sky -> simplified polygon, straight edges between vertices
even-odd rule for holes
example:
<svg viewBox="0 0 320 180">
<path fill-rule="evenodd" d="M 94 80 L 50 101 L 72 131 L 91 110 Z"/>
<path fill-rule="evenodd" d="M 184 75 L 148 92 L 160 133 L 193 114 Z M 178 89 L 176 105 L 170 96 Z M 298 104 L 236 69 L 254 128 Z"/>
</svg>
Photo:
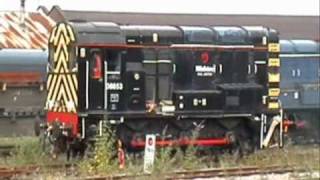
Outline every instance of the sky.
<svg viewBox="0 0 320 180">
<path fill-rule="evenodd" d="M 46 7 L 50 10 L 53 5 L 59 5 L 62 9 L 69 10 L 86 10 L 103 11 L 126 12 L 142 12 L 165 13 L 175 13 L 220 14 L 258 14 L 281 15 L 306 15 L 319 16 L 319 4 L 320 0 L 26 0 L 26 11 L 35 11 L 40 4 Z M 0 11 L 13 10 L 20 10 L 20 0 L 0 0 Z"/>
</svg>

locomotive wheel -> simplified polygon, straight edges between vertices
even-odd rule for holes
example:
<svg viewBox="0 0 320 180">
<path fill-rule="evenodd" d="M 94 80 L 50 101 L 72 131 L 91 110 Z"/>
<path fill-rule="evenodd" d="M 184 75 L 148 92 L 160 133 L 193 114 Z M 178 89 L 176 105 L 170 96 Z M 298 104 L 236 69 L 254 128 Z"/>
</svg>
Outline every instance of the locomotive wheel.
<svg viewBox="0 0 320 180">
<path fill-rule="evenodd" d="M 235 132 L 231 131 L 226 133 L 226 138 L 229 140 L 230 144 L 229 150 L 229 154 L 232 155 L 232 156 L 235 161 L 239 160 L 242 156 L 242 153 L 239 139 L 238 138 L 238 137 Z"/>
</svg>

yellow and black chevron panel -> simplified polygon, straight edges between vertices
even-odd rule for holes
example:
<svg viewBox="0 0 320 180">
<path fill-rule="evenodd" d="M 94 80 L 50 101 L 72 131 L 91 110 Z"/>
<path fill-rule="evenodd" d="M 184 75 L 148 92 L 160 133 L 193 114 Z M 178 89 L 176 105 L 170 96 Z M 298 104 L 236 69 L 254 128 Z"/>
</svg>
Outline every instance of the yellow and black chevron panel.
<svg viewBox="0 0 320 180">
<path fill-rule="evenodd" d="M 46 106 L 47 110 L 57 112 L 69 112 L 76 113 L 78 102 L 77 94 L 78 84 L 76 74 L 71 66 L 76 63 L 70 63 L 75 59 L 71 59 L 73 51 L 75 39 L 74 33 L 70 25 L 65 23 L 58 23 L 53 29 L 50 36 L 49 41 L 49 62 L 51 66 L 50 72 L 48 73 L 47 86 L 48 93 L 47 97 Z"/>
<path fill-rule="evenodd" d="M 280 106 L 278 100 L 280 93 L 280 87 L 279 89 L 280 83 L 280 60 L 279 56 L 280 48 L 280 44 L 277 42 L 272 42 L 274 43 L 269 43 L 268 48 L 269 53 L 268 66 L 269 71 L 268 74 L 268 87 L 269 85 L 268 94 L 268 100 L 269 98 L 268 104 L 268 108 L 271 110 L 275 110 L 280 108 Z"/>
</svg>

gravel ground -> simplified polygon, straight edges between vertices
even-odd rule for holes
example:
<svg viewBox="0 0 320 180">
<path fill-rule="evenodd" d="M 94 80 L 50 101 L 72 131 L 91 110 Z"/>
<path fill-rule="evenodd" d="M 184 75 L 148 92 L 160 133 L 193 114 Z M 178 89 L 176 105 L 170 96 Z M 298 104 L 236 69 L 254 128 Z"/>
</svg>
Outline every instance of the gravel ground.
<svg viewBox="0 0 320 180">
<path fill-rule="evenodd" d="M 320 177 L 320 172 L 312 172 L 310 173 L 293 173 L 275 174 L 257 175 L 244 176 L 238 177 L 227 177 L 219 178 L 215 177 L 211 178 L 198 178 L 194 180 L 283 180 L 302 179 L 319 179 Z"/>
</svg>

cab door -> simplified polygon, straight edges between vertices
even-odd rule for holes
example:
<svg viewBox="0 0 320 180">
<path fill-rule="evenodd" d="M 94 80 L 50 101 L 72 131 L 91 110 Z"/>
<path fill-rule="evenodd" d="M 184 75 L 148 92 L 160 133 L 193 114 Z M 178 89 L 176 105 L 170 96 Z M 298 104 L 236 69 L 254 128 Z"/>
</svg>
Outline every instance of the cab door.
<svg viewBox="0 0 320 180">
<path fill-rule="evenodd" d="M 89 63 L 89 72 L 88 93 L 88 100 L 89 106 L 87 107 L 91 110 L 100 110 L 104 109 L 104 54 L 101 50 L 93 49 L 95 50 L 91 50 L 90 54 Z"/>
</svg>

